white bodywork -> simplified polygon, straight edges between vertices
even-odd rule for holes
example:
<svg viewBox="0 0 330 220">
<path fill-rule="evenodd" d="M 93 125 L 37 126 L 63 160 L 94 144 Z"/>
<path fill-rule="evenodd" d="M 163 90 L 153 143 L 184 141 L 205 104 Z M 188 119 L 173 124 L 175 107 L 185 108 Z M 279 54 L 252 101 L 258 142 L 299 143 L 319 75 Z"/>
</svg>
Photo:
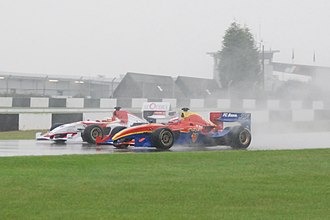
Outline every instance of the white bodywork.
<svg viewBox="0 0 330 220">
<path fill-rule="evenodd" d="M 126 123 L 122 120 L 118 118 L 112 119 L 112 118 L 100 121 L 82 121 L 65 124 L 59 126 L 50 131 L 43 134 L 40 132 L 36 133 L 36 140 L 49 140 L 57 142 L 74 141 L 83 142 L 82 134 L 87 126 L 95 124 L 103 128 L 103 130 L 110 132 L 114 127 L 121 126 L 130 127 L 137 123 L 147 123 L 147 121 L 136 116 L 132 114 L 127 114 L 127 121 Z M 105 133 L 106 136 L 109 133 Z"/>
<path fill-rule="evenodd" d="M 166 123 L 172 118 L 177 116 L 175 111 L 173 111 L 171 110 L 171 106 L 169 102 L 144 102 L 142 108 L 142 114 L 145 119 L 150 122 L 159 123 Z"/>
</svg>

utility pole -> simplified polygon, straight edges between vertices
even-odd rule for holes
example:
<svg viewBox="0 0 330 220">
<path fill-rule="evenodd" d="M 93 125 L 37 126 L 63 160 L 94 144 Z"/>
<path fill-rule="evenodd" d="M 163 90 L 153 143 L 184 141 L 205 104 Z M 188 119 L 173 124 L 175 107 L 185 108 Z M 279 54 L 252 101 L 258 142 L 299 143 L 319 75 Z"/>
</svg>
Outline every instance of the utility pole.
<svg viewBox="0 0 330 220">
<path fill-rule="evenodd" d="M 264 49 L 264 45 L 262 45 L 262 70 L 261 83 L 261 87 L 262 91 L 264 91 L 264 87 L 265 73 L 265 62 L 264 64 L 265 58 Z"/>
<path fill-rule="evenodd" d="M 113 98 L 114 92 L 114 82 L 116 79 L 116 77 L 114 77 L 111 82 L 111 98 Z"/>
</svg>

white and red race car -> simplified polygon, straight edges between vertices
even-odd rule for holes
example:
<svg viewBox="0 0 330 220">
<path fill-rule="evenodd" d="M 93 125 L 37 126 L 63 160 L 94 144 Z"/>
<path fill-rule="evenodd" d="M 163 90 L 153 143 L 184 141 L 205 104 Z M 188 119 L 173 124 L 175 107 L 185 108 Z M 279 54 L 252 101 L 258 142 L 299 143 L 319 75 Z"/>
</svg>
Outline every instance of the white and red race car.
<svg viewBox="0 0 330 220">
<path fill-rule="evenodd" d="M 48 140 L 53 141 L 56 143 L 63 143 L 69 140 L 78 141 L 82 141 L 94 144 L 98 136 L 102 137 L 109 134 L 115 132 L 116 134 L 119 130 L 136 125 L 143 124 L 147 123 L 147 121 L 136 116 L 132 114 L 127 111 L 123 110 L 119 107 L 115 107 L 112 117 L 104 120 L 88 121 L 80 121 L 66 124 L 62 124 L 58 123 L 53 125 L 52 126 L 49 131 L 43 134 L 39 131 L 36 135 L 36 140 Z"/>
</svg>

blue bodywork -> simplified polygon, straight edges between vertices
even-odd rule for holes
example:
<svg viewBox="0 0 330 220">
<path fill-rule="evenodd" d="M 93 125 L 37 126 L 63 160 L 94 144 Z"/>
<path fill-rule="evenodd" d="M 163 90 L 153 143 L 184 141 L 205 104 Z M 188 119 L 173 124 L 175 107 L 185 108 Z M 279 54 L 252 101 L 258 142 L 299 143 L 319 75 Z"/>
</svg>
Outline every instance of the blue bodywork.
<svg viewBox="0 0 330 220">
<path fill-rule="evenodd" d="M 241 124 L 244 127 L 250 130 L 251 130 L 251 113 L 237 113 L 227 112 L 223 112 L 218 120 L 218 121 L 223 122 L 237 122 Z"/>
</svg>

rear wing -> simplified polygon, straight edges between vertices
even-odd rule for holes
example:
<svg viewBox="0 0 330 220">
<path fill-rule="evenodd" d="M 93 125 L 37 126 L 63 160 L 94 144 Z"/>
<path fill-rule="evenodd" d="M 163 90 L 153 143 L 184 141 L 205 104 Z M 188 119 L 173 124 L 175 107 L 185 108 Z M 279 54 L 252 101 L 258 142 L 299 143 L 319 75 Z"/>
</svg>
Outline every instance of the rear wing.
<svg viewBox="0 0 330 220">
<path fill-rule="evenodd" d="M 211 112 L 210 115 L 210 121 L 216 124 L 219 128 L 223 129 L 223 123 L 226 122 L 237 122 L 247 129 L 251 130 L 251 113 L 245 113 L 227 112 Z"/>
</svg>

